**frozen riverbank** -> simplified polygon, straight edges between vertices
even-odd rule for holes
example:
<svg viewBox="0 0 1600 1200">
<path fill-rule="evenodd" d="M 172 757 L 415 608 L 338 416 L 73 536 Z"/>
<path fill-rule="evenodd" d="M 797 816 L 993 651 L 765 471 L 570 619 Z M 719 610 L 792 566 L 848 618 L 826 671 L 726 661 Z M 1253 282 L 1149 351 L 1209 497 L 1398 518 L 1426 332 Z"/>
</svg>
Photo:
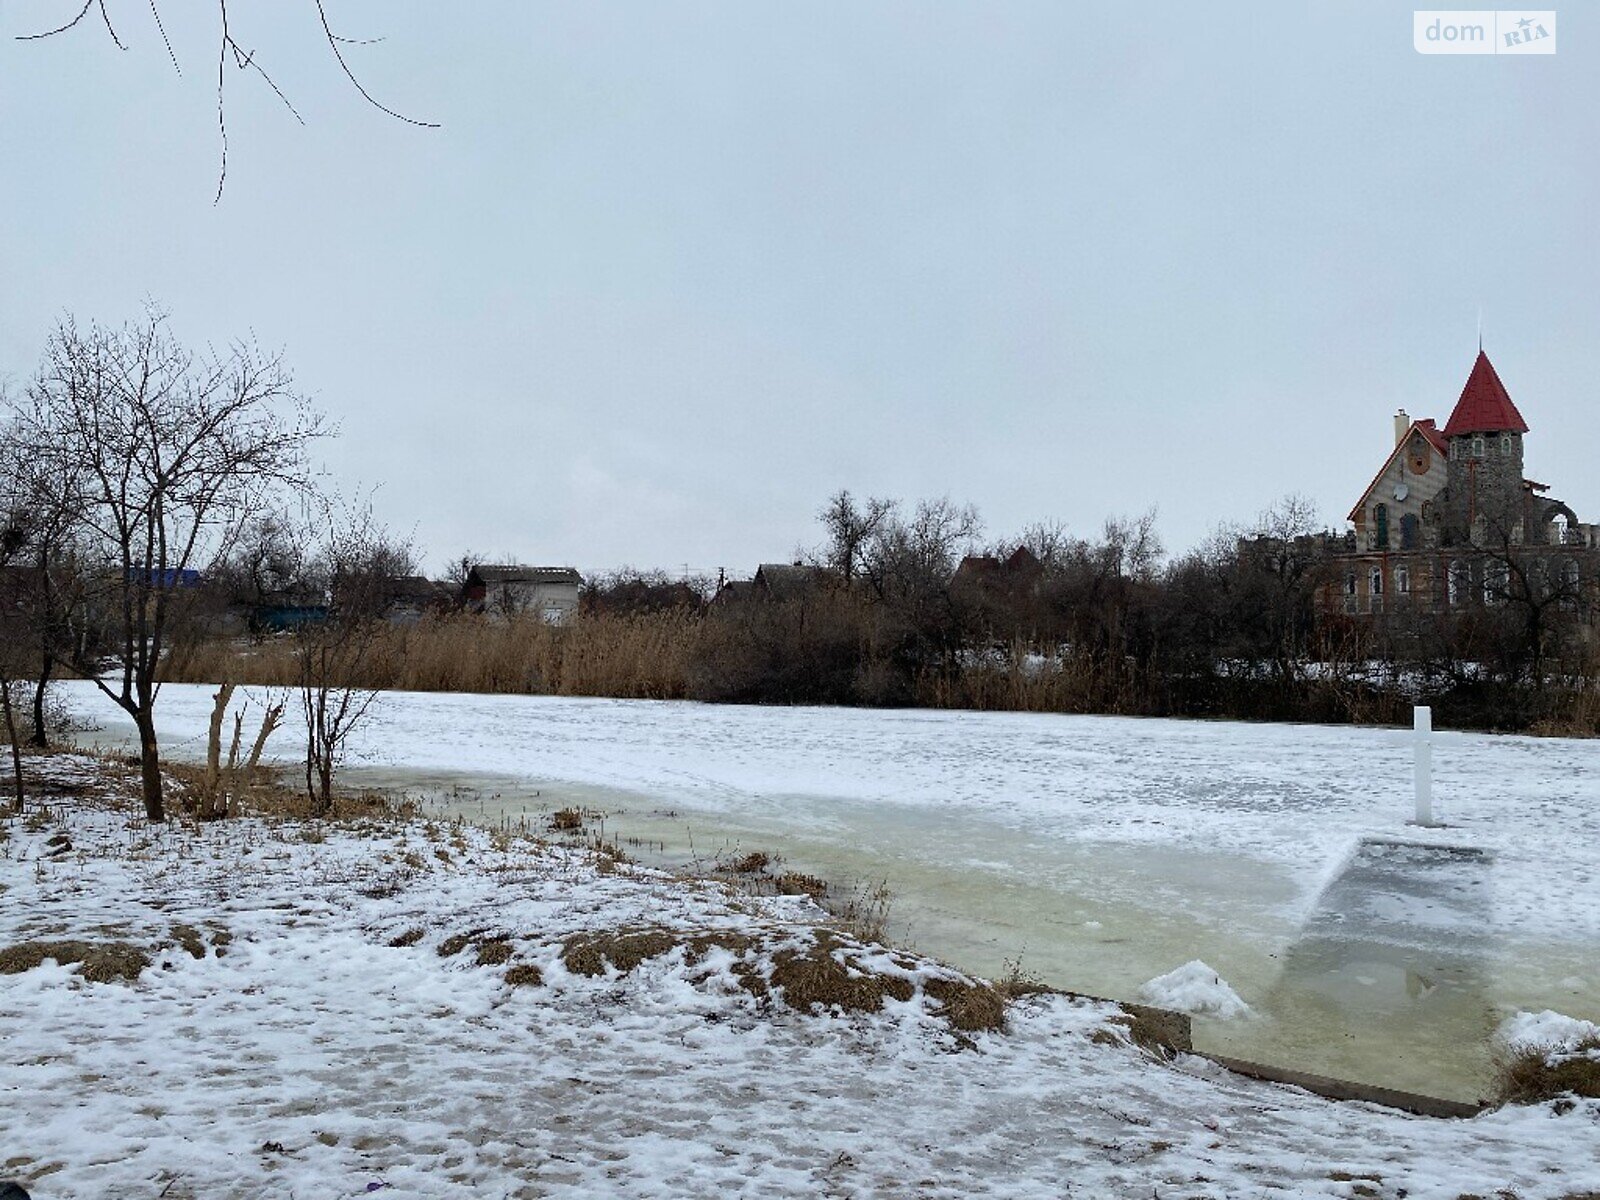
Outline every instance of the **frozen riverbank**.
<svg viewBox="0 0 1600 1200">
<path fill-rule="evenodd" d="M 1442 832 L 1409 830 L 1410 744 L 1404 731 L 955 712 L 772 709 L 497 696 L 393 694 L 354 749 L 352 778 L 432 794 L 438 804 L 488 820 L 575 803 L 606 812 L 607 832 L 661 841 L 670 858 L 709 857 L 730 844 L 782 853 L 796 866 L 838 880 L 887 881 L 895 897 L 895 935 L 975 970 L 998 974 L 1008 958 L 1061 985 L 1129 998 L 1145 980 L 1202 957 L 1253 1003 L 1282 991 L 1286 970 L 1295 995 L 1317 994 L 1310 1033 L 1295 1050 L 1324 1057 L 1292 1064 L 1404 1087 L 1472 1096 L 1487 1064 L 1487 1033 L 1511 1007 L 1546 1007 L 1600 1019 L 1593 963 L 1600 959 L 1600 743 L 1440 734 L 1435 759 Z M 1341 959 L 1322 938 L 1311 955 L 1297 950 L 1308 921 L 1338 921 L 1318 904 L 1365 838 L 1417 838 L 1481 849 L 1489 861 L 1471 909 L 1437 909 L 1438 920 L 1470 923 L 1480 938 L 1461 990 L 1423 989 L 1436 974 L 1431 942 L 1391 923 L 1378 940 L 1400 933 L 1409 966 L 1385 965 L 1370 936 Z M 170 687 L 161 700 L 168 753 L 198 758 L 211 705 L 209 688 Z M 1247 1056 L 1281 1038 L 1265 1023 L 1199 1028 L 1219 1048 Z M 105 723 L 102 739 L 120 736 L 113 710 L 79 684 L 71 703 Z M 1423 1031 L 1439 1045 L 1395 1044 L 1385 1033 L 1401 1026 Z M 286 762 L 297 756 L 290 728 L 272 748 Z"/>
<path fill-rule="evenodd" d="M 56 961 L 0 977 L 0 1161 L 43 1197 L 165 1196 L 172 1200 L 273 1196 L 493 1197 L 766 1195 L 946 1198 L 1145 1195 L 1347 1197 L 1355 1193 L 1442 1200 L 1509 1187 L 1526 1200 L 1550 1200 L 1600 1186 L 1600 1109 L 1588 1101 L 1559 1116 L 1548 1105 L 1452 1122 L 1413 1117 L 1243 1080 L 1192 1058 L 1157 1063 L 1116 1036 L 1113 1007 L 1040 995 L 1013 1005 L 1008 1031 L 955 1034 L 930 996 L 948 971 L 926 960 L 845 947 L 845 957 L 903 980 L 878 1010 L 800 1013 L 747 985 L 753 975 L 777 984 L 780 948 L 807 937 L 817 915 L 802 898 L 759 900 L 472 830 L 385 821 L 315 827 L 260 819 L 150 829 L 124 786 L 106 791 L 93 766 L 62 757 L 36 773 L 51 779 L 50 816 L 2 823 L 0 947 L 37 939 L 120 940 L 151 955 L 132 977 L 99 983 Z M 576 939 L 644 927 L 664 932 L 661 945 L 623 966 L 588 967 L 569 952 Z"/>
</svg>

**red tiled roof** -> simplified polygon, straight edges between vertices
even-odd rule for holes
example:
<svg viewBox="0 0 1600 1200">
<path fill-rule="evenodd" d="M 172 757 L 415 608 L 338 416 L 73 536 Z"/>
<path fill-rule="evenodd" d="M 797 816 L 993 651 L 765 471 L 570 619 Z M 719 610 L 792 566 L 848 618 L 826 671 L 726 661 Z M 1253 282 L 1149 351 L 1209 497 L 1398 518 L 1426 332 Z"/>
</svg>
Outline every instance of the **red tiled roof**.
<svg viewBox="0 0 1600 1200">
<path fill-rule="evenodd" d="M 1444 436 L 1449 437 L 1471 433 L 1508 431 L 1527 432 L 1529 428 L 1513 402 L 1485 353 L 1480 349 L 1469 377 L 1445 427 Z"/>
<path fill-rule="evenodd" d="M 1416 420 L 1414 423 L 1417 428 L 1438 452 L 1448 456 L 1448 443 L 1444 434 L 1438 430 L 1434 418 Z"/>
</svg>

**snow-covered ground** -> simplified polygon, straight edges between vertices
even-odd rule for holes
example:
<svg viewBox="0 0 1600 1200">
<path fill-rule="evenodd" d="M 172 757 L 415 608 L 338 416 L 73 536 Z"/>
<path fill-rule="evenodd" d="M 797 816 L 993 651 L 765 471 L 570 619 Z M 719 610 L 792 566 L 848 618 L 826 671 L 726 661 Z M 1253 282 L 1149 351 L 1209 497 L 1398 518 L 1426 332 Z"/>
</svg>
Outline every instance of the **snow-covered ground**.
<svg viewBox="0 0 1600 1200">
<path fill-rule="evenodd" d="M 606 832 L 662 840 L 702 858 L 731 842 L 784 854 L 795 866 L 837 880 L 889 881 L 894 935 L 969 969 L 998 974 L 1009 959 L 1064 988 L 1133 999 L 1143 983 L 1202 958 L 1264 1019 L 1197 1025 L 1200 1043 L 1233 1054 L 1394 1086 L 1470 1098 L 1483 1086 L 1494 1026 L 1517 1010 L 1549 1008 L 1600 1021 L 1600 742 L 1439 733 L 1435 750 L 1436 810 L 1449 828 L 1421 831 L 1405 824 L 1412 811 L 1410 732 L 1400 730 L 1020 714 L 751 707 L 530 697 L 400 693 L 384 696 L 376 722 L 357 736 L 349 778 L 449 795 L 452 786 L 475 790 L 453 807 L 487 817 L 576 803 L 606 811 Z M 1374 880 L 1347 877 L 1364 837 L 1428 841 L 1482 849 L 1468 905 L 1439 894 L 1364 896 Z M 168 755 L 196 760 L 203 752 L 212 688 L 164 688 L 157 720 Z M 102 723 L 101 740 L 127 736 L 127 724 L 93 689 L 73 684 L 65 692 L 74 711 Z M 1459 940 L 1457 927 L 1471 927 L 1471 961 L 1451 955 L 1461 986 L 1440 988 L 1434 946 Z M 1343 955 L 1336 935 L 1300 953 L 1308 928 L 1353 934 L 1352 904 L 1370 910 L 1362 941 Z M 270 748 L 286 764 L 300 757 L 292 717 Z"/>
<path fill-rule="evenodd" d="M 103 800 L 88 764 L 63 756 L 47 767 L 59 789 L 88 795 L 51 799 L 49 817 L 6 821 L 0 855 L 0 949 L 28 939 L 117 939 L 158 950 L 134 982 L 94 982 L 54 961 L 0 977 L 0 1175 L 23 1179 L 39 1198 L 457 1196 L 1371 1197 L 1448 1200 L 1505 1189 L 1530 1200 L 1600 1189 L 1600 1102 L 1494 1112 L 1469 1121 L 1433 1121 L 1246 1081 L 1191 1057 L 1160 1064 L 1112 1035 L 1112 1007 L 1044 995 L 1017 1003 L 1007 1032 L 953 1033 L 925 993 L 944 968 L 845 942 L 841 957 L 905 978 L 907 999 L 847 1015 L 801 1014 L 743 987 L 737 963 L 770 970 L 775 948 L 807 939 L 817 912 L 802 898 L 758 899 L 465 828 L 389 822 L 317 828 L 259 819 L 150 829 L 132 803 Z M 668 949 L 625 973 L 574 974 L 561 956 L 564 939 L 643 926 L 718 936 L 732 949 Z M 541 982 L 511 986 L 515 968 L 538 967 Z"/>
</svg>

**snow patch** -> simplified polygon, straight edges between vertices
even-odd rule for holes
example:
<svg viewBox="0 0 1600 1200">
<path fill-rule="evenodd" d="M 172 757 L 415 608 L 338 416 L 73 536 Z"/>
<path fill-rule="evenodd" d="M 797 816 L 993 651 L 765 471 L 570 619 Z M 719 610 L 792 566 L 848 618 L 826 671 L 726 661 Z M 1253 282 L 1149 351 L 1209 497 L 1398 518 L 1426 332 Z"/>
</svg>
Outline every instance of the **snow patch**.
<svg viewBox="0 0 1600 1200">
<path fill-rule="evenodd" d="M 1497 1040 L 1513 1051 L 1539 1050 L 1556 1053 L 1570 1053 L 1576 1051 L 1581 1043 L 1600 1036 L 1600 1025 L 1549 1010 L 1538 1012 L 1519 1012 L 1505 1020 L 1496 1031 Z"/>
<path fill-rule="evenodd" d="M 1234 990 L 1214 970 L 1201 960 L 1196 959 L 1144 984 L 1139 991 L 1140 999 L 1149 1004 L 1198 1016 L 1232 1019 L 1248 1015 L 1251 1009 Z"/>
</svg>

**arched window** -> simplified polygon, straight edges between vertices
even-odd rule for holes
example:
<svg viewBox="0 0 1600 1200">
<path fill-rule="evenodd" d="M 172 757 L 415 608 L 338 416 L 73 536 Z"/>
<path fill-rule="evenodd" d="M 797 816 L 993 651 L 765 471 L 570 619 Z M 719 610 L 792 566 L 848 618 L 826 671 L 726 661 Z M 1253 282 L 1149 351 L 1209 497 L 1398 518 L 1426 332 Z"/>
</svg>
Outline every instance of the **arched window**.
<svg viewBox="0 0 1600 1200">
<path fill-rule="evenodd" d="M 1457 606 L 1466 603 L 1471 592 L 1471 576 L 1470 565 L 1464 560 L 1455 560 L 1450 564 L 1448 582 L 1448 595 L 1450 605 Z"/>
<path fill-rule="evenodd" d="M 1581 573 L 1579 563 L 1576 559 L 1568 559 L 1563 568 L 1563 579 L 1565 587 L 1569 593 L 1575 594 L 1581 579 Z"/>
<path fill-rule="evenodd" d="M 1474 545 L 1479 546 L 1486 544 L 1487 538 L 1487 518 L 1481 513 L 1473 517 L 1471 528 L 1471 540 Z"/>
<path fill-rule="evenodd" d="M 1400 525 L 1400 537 L 1401 549 L 1406 550 L 1417 549 L 1420 545 L 1420 536 L 1421 524 L 1416 514 L 1407 513 L 1401 516 Z"/>
<path fill-rule="evenodd" d="M 1352 571 L 1347 573 L 1345 581 L 1345 593 L 1349 596 L 1353 596 L 1357 594 L 1357 577 L 1355 572 Z"/>
<path fill-rule="evenodd" d="M 1526 582 L 1531 598 L 1540 599 L 1549 594 L 1549 579 L 1547 563 L 1542 559 L 1534 559 L 1528 565 Z"/>
<path fill-rule="evenodd" d="M 1382 566 L 1375 566 L 1371 568 L 1369 583 L 1369 593 L 1375 597 L 1381 597 L 1384 590 L 1384 578 Z"/>
<path fill-rule="evenodd" d="M 1485 456 L 1485 443 L 1484 439 L 1481 435 L 1473 437 L 1472 446 L 1472 457 L 1476 459 L 1483 459 Z"/>
<path fill-rule="evenodd" d="M 1374 513 L 1375 530 L 1374 539 L 1375 548 L 1382 549 L 1387 549 L 1389 536 L 1388 517 L 1388 511 L 1386 503 L 1380 503 L 1375 506 Z"/>
<path fill-rule="evenodd" d="M 1501 443 L 1501 454 L 1506 457 L 1511 457 L 1513 453 L 1513 440 L 1510 434 L 1502 436 Z"/>
<path fill-rule="evenodd" d="M 1411 590 L 1409 568 L 1407 564 L 1401 563 L 1395 567 L 1396 594 L 1402 596 L 1409 595 Z"/>
</svg>

